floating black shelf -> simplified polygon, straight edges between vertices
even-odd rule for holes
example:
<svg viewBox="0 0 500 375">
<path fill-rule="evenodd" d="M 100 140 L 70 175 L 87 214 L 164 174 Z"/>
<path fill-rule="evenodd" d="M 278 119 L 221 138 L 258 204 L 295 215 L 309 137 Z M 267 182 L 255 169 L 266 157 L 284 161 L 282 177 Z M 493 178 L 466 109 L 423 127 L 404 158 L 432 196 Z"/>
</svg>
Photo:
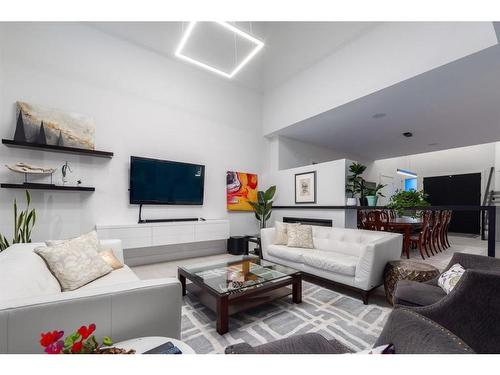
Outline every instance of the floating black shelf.
<svg viewBox="0 0 500 375">
<path fill-rule="evenodd" d="M 53 145 L 48 145 L 17 141 L 13 140 L 6 139 L 2 139 L 2 143 L 8 147 L 25 148 L 55 152 L 60 153 L 64 153 L 84 155 L 99 157 L 108 158 L 113 158 L 113 152 L 94 150 L 85 149 L 69 147 Z"/>
<path fill-rule="evenodd" d="M 45 190 L 68 191 L 82 191 L 91 192 L 95 191 L 95 187 L 75 186 L 65 186 L 48 184 L 36 183 L 22 183 L 18 184 L 8 183 L 1 183 L 0 186 L 2 188 L 14 189 L 39 190 Z"/>
</svg>

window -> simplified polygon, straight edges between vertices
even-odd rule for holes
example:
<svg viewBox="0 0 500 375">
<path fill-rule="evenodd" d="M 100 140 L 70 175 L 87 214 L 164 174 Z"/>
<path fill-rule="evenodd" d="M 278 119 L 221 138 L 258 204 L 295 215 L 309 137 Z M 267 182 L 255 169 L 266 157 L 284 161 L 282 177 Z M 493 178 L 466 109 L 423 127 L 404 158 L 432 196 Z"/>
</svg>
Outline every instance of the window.
<svg viewBox="0 0 500 375">
<path fill-rule="evenodd" d="M 416 190 L 417 190 L 417 178 L 407 178 L 409 179 L 405 179 L 405 191 Z"/>
</svg>

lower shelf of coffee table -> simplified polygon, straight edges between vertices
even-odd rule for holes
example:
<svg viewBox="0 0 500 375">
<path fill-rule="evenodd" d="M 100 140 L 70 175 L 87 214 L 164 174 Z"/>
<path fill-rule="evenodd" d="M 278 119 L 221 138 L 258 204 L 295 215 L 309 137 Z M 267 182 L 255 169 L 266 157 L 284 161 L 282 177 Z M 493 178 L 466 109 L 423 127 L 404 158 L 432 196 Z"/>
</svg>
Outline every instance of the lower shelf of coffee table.
<svg viewBox="0 0 500 375">
<path fill-rule="evenodd" d="M 248 296 L 246 295 L 232 294 L 229 298 L 229 316 L 261 305 L 269 303 L 277 299 L 283 298 L 292 294 L 292 287 L 282 287 L 277 289 L 262 292 L 255 295 Z M 211 310 L 216 312 L 216 298 L 193 283 L 189 283 L 186 287 L 188 295 L 191 294 L 198 298 L 200 302 Z"/>
</svg>

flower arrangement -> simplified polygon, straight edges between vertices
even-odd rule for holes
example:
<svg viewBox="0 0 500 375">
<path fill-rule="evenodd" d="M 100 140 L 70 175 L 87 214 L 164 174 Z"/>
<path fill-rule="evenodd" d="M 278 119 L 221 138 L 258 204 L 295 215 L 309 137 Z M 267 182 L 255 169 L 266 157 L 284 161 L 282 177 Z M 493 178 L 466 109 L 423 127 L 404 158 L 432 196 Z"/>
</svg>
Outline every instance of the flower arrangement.
<svg viewBox="0 0 500 375">
<path fill-rule="evenodd" d="M 122 349 L 112 348 L 103 348 L 103 346 L 109 347 L 113 344 L 112 340 L 106 336 L 103 339 L 101 345 L 93 334 L 97 326 L 93 323 L 87 326 L 82 326 L 75 332 L 63 338 L 65 332 L 56 330 L 44 333 L 41 333 L 40 345 L 45 348 L 44 351 L 48 354 L 103 354 L 107 353 L 112 354 L 132 354 L 136 352 L 133 350 L 126 351 Z"/>
</svg>

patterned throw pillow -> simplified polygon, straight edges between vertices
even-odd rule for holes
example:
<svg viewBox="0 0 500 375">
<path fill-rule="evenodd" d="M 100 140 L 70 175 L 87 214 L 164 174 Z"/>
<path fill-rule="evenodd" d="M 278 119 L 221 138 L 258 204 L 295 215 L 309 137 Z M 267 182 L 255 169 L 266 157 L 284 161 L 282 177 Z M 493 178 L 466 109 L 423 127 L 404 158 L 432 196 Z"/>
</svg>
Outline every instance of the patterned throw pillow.
<svg viewBox="0 0 500 375">
<path fill-rule="evenodd" d="M 309 225 L 299 225 L 295 226 L 289 226 L 287 229 L 288 234 L 288 238 L 287 247 L 311 248 L 310 249 L 314 248 L 313 238 L 312 231 L 312 227 Z"/>
<path fill-rule="evenodd" d="M 458 263 L 453 265 L 450 269 L 443 273 L 441 275 L 438 280 L 438 284 L 448 295 L 452 291 L 466 270 Z"/>
<path fill-rule="evenodd" d="M 273 244 L 278 245 L 287 245 L 288 241 L 288 228 L 291 226 L 297 226 L 301 224 L 289 223 L 291 224 L 276 221 L 275 224 L 275 236 Z"/>
<path fill-rule="evenodd" d="M 98 252 L 99 248 L 99 243 L 97 237 L 97 233 L 94 231 L 89 233 L 54 246 L 46 247 L 38 247 L 33 251 L 44 259 L 49 269 L 59 282 L 63 291 L 69 291 L 74 290 L 90 282 L 111 272 L 114 269 L 105 262 Z"/>
</svg>

